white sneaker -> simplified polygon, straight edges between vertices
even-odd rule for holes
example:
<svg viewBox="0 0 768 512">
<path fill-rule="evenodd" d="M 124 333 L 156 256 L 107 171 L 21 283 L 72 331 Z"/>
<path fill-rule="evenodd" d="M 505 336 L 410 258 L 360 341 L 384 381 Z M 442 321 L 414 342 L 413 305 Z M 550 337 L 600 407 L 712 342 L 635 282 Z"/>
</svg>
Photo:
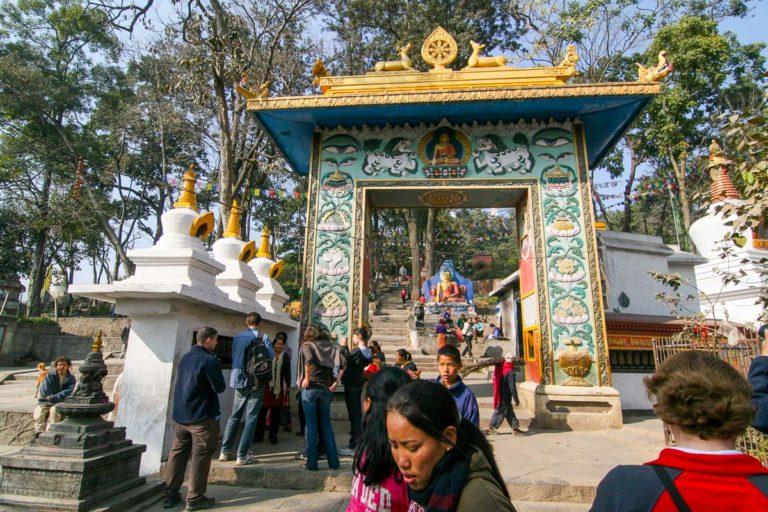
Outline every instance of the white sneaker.
<svg viewBox="0 0 768 512">
<path fill-rule="evenodd" d="M 355 450 L 348 448 L 343 448 L 338 450 L 338 455 L 342 457 L 353 457 L 355 453 Z"/>
<path fill-rule="evenodd" d="M 220 453 L 220 455 L 218 459 L 221 462 L 226 462 L 231 460 L 231 458 L 229 454 L 224 453 Z"/>
<path fill-rule="evenodd" d="M 258 460 L 253 456 L 249 454 L 246 458 L 237 458 L 236 462 L 235 463 L 236 466 L 241 466 L 253 464 L 258 462 Z"/>
</svg>

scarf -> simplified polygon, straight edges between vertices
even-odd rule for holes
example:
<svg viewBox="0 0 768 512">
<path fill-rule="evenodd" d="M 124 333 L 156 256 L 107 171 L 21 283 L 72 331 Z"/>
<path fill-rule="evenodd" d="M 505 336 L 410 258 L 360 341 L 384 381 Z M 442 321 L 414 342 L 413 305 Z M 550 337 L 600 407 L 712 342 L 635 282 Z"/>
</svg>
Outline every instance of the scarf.
<svg viewBox="0 0 768 512">
<path fill-rule="evenodd" d="M 469 470 L 469 459 L 454 448 L 447 452 L 434 468 L 429 485 L 422 491 L 415 491 L 408 487 L 409 499 L 417 504 L 426 512 L 452 512 L 456 510 Z"/>
<path fill-rule="evenodd" d="M 273 362 L 272 370 L 271 387 L 272 394 L 278 399 L 282 390 L 282 369 L 283 353 L 280 353 L 276 359 Z"/>
<path fill-rule="evenodd" d="M 501 403 L 501 393 L 502 381 L 505 376 L 514 370 L 514 363 L 504 361 L 503 363 L 497 363 L 494 368 L 493 375 L 493 404 L 494 410 Z"/>
</svg>

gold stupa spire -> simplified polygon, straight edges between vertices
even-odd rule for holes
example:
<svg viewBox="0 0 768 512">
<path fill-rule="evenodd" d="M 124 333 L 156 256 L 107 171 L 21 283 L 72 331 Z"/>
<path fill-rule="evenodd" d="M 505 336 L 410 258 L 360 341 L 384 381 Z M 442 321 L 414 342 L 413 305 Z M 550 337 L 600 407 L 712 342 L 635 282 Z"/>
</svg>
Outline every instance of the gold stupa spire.
<svg viewBox="0 0 768 512">
<path fill-rule="evenodd" d="M 91 346 L 91 352 L 101 352 L 102 350 L 102 337 L 103 335 L 101 330 L 99 330 L 95 336 L 93 340 L 93 342 Z"/>
<path fill-rule="evenodd" d="M 237 200 L 235 199 L 231 208 L 227 226 L 223 235 L 224 238 L 235 238 L 240 239 L 240 215 L 242 210 L 239 206 Z"/>
<path fill-rule="evenodd" d="M 268 226 L 265 225 L 262 232 L 261 236 L 261 240 L 259 250 L 256 256 L 258 257 L 271 258 L 271 254 L 269 248 L 269 238 L 270 232 Z"/>
<path fill-rule="evenodd" d="M 194 189 L 196 180 L 196 175 L 194 172 L 194 164 L 191 164 L 183 177 L 182 190 L 178 200 L 173 204 L 174 208 L 189 208 L 197 211 L 196 201 L 196 197 Z"/>
</svg>

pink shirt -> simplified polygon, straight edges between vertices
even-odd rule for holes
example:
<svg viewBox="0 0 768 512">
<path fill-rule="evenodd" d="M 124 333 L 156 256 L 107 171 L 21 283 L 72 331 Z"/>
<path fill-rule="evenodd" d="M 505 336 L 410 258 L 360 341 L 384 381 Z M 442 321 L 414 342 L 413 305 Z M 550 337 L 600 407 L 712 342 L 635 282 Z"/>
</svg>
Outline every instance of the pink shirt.
<svg viewBox="0 0 768 512">
<path fill-rule="evenodd" d="M 346 512 L 407 512 L 409 503 L 407 484 L 402 481 L 398 482 L 395 478 L 396 471 L 379 484 L 370 487 L 364 485 L 364 475 L 357 473 L 354 477 L 351 490 L 351 497 Z"/>
</svg>

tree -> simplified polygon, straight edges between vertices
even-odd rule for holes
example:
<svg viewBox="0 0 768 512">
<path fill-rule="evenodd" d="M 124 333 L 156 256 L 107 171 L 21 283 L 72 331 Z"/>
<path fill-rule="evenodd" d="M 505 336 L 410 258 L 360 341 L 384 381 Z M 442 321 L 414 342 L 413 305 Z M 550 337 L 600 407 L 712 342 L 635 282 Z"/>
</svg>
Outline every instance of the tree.
<svg viewBox="0 0 768 512">
<path fill-rule="evenodd" d="M 0 102 L 5 130 L 2 145 L 4 175 L 11 177 L 21 197 L 32 209 L 30 230 L 31 262 L 28 311 L 32 316 L 38 313 L 45 270 L 51 258 L 51 228 L 57 224 L 60 214 L 52 210 L 52 200 L 57 193 L 57 187 L 69 188 L 75 171 L 76 156 L 82 148 L 78 146 L 82 134 L 80 120 L 88 114 L 102 76 L 91 60 L 97 55 L 108 61 L 115 59 L 118 47 L 102 11 L 88 9 L 78 0 L 58 2 L 35 2 L 3 3 L 0 30 L 5 36 L 0 45 Z M 94 208 L 94 215 L 102 213 Z M 84 183 L 86 192 L 91 189 Z"/>
<path fill-rule="evenodd" d="M 209 135 L 215 142 L 218 163 L 215 173 L 219 186 L 220 233 L 229 213 L 234 198 L 239 197 L 246 211 L 250 211 L 251 190 L 263 186 L 271 169 L 279 167 L 279 156 L 251 115 L 247 115 L 245 100 L 234 90 L 236 82 L 256 86 L 270 82 L 266 86 L 279 95 L 301 93 L 311 83 L 308 74 L 311 42 L 301 38 L 304 21 L 311 13 L 317 0 L 251 0 L 226 4 L 218 0 L 198 1 L 179 5 L 180 26 L 166 26 L 179 50 L 178 57 L 182 70 L 175 85 L 176 90 L 187 95 L 208 111 L 211 121 Z M 242 220 L 244 229 L 248 222 L 247 214 Z M 166 45 L 169 41 L 159 41 L 156 46 Z"/>
</svg>

